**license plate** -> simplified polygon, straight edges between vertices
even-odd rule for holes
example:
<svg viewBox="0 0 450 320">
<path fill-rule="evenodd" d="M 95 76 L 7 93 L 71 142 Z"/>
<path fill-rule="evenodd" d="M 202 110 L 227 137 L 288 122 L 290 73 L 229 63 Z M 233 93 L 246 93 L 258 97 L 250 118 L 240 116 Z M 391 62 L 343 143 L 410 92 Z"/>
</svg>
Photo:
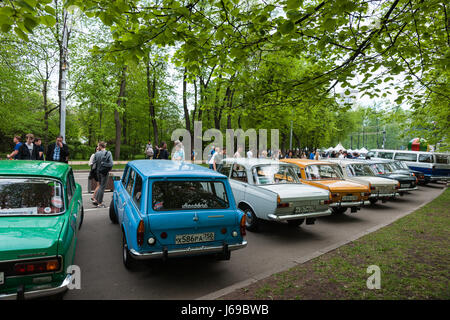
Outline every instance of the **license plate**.
<svg viewBox="0 0 450 320">
<path fill-rule="evenodd" d="M 356 196 L 343 196 L 342 199 L 344 201 L 353 201 L 358 199 L 358 197 Z"/>
<path fill-rule="evenodd" d="M 0 272 L 0 285 L 4 284 L 4 272 Z"/>
<path fill-rule="evenodd" d="M 409 188 L 410 186 L 410 184 L 401 184 L 401 188 Z"/>
<path fill-rule="evenodd" d="M 176 235 L 176 239 L 175 240 L 176 244 L 183 244 L 196 243 L 214 241 L 215 237 L 215 236 L 214 232 L 208 232 L 206 233 L 192 234 Z"/>
<path fill-rule="evenodd" d="M 314 206 L 303 206 L 301 207 L 295 207 L 294 212 L 296 214 L 311 212 L 312 212 L 316 209 L 315 208 Z"/>
</svg>

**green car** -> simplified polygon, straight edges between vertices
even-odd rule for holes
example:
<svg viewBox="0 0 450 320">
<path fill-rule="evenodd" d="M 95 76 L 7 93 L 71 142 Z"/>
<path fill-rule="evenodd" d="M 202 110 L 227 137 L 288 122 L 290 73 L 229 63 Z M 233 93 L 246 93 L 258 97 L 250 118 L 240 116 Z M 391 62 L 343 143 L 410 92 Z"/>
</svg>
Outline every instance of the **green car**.
<svg viewBox="0 0 450 320">
<path fill-rule="evenodd" d="M 83 207 L 81 186 L 75 182 L 73 172 L 70 166 L 64 163 L 43 161 L 19 160 L 1 160 L 0 165 L 0 299 L 24 299 L 49 296 L 61 298 L 74 281 L 75 275 L 71 273 L 75 252 L 78 232 L 82 224 L 84 211 Z"/>
</svg>

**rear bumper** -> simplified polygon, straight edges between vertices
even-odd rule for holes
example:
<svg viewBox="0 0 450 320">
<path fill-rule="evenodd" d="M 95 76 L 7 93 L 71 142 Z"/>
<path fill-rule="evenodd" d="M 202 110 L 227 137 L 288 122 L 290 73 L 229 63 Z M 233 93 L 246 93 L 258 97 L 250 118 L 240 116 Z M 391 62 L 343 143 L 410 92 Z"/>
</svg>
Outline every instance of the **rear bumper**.
<svg viewBox="0 0 450 320">
<path fill-rule="evenodd" d="M 31 299 L 50 296 L 58 294 L 65 292 L 68 288 L 68 285 L 71 283 L 72 279 L 72 275 L 68 274 L 64 280 L 59 286 L 55 287 L 36 290 L 29 291 L 25 291 L 24 294 L 24 298 L 27 299 Z M 14 294 L 0 294 L 0 300 L 15 300 L 19 297 L 17 293 L 12 293 Z"/>
<path fill-rule="evenodd" d="M 197 247 L 175 250 L 167 250 L 143 253 L 139 253 L 133 249 L 130 249 L 130 253 L 134 259 L 139 260 L 157 259 L 177 257 L 182 257 L 194 255 L 220 253 L 226 251 L 226 250 L 231 251 L 237 250 L 243 248 L 247 246 L 247 241 L 244 240 L 242 243 L 238 244 L 227 245 L 221 246 L 211 246 L 209 247 L 205 246 Z"/>
<path fill-rule="evenodd" d="M 364 205 L 366 203 L 363 201 L 357 201 L 353 202 L 343 202 L 333 203 L 329 206 L 335 208 L 344 207 L 348 208 L 349 207 L 360 207 Z"/>
<path fill-rule="evenodd" d="M 297 214 L 287 215 L 281 215 L 269 214 L 268 217 L 270 220 L 277 221 L 284 221 L 300 219 L 309 218 L 315 218 L 323 216 L 331 215 L 331 210 L 327 209 L 328 210 L 317 212 L 313 212 Z"/>
<path fill-rule="evenodd" d="M 450 176 L 425 176 L 425 179 L 431 181 L 450 181 Z"/>
</svg>

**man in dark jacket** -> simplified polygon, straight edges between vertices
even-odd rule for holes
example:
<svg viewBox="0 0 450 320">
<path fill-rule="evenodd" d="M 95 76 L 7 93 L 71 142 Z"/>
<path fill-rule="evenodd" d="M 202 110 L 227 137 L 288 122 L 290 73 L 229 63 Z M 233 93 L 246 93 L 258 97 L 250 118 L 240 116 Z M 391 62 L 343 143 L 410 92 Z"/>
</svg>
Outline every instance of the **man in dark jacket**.
<svg viewBox="0 0 450 320">
<path fill-rule="evenodd" d="M 18 159 L 23 160 L 37 160 L 39 157 L 39 153 L 38 148 L 34 143 L 34 135 L 32 134 L 27 134 L 26 137 L 26 142 L 21 145 L 19 149 L 18 155 Z"/>
<path fill-rule="evenodd" d="M 49 161 L 55 161 L 68 163 L 69 152 L 68 147 L 67 145 L 63 143 L 63 137 L 61 136 L 56 137 L 56 142 L 51 143 L 48 147 L 46 156 L 46 160 Z"/>
<path fill-rule="evenodd" d="M 164 142 L 162 142 L 158 151 L 157 152 L 156 159 L 168 160 L 169 158 L 169 153 L 167 149 L 167 144 Z"/>
</svg>

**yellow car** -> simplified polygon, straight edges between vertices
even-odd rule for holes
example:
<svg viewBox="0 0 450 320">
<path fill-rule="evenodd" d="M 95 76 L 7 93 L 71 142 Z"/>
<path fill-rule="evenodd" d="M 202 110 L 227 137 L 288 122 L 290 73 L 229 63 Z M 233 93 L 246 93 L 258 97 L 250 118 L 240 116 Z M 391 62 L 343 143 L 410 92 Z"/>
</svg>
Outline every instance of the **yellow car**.
<svg viewBox="0 0 450 320">
<path fill-rule="evenodd" d="M 349 181 L 344 179 L 341 169 L 338 164 L 326 161 L 299 159 L 284 159 L 280 161 L 295 164 L 297 168 L 296 172 L 303 183 L 324 189 L 330 191 L 332 203 L 330 205 L 334 213 L 345 213 L 349 207 L 351 212 L 355 212 L 361 208 L 369 198 L 370 194 L 370 188 L 365 185 Z"/>
</svg>

